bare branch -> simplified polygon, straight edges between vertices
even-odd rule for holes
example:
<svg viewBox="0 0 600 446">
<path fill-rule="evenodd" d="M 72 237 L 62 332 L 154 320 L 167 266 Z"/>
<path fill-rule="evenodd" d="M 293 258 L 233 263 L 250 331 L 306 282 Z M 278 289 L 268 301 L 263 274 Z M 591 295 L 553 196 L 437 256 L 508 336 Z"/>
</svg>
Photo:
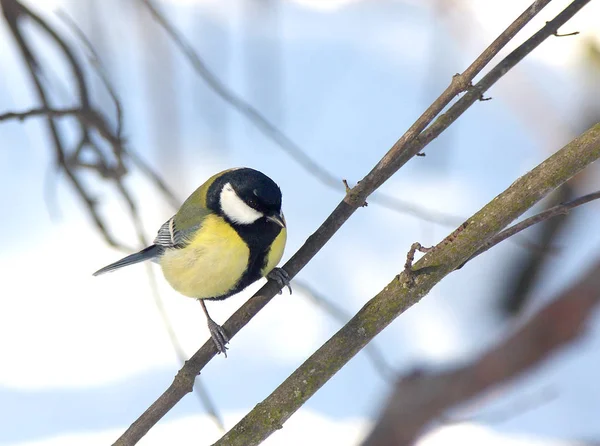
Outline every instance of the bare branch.
<svg viewBox="0 0 600 446">
<path fill-rule="evenodd" d="M 36 59 L 21 29 L 23 19 L 30 19 L 41 27 L 61 49 L 72 66 L 72 72 L 78 86 L 81 108 L 89 110 L 89 99 L 83 81 L 83 76 L 76 59 L 71 51 L 58 35 L 37 15 L 16 0 L 0 0 L 0 4 L 6 22 L 26 63 L 30 75 L 35 87 L 38 98 L 43 105 L 41 108 L 48 110 L 52 109 L 47 93 L 42 83 L 42 68 Z M 45 118 L 54 148 L 57 166 L 65 172 L 67 177 L 88 210 L 98 230 L 103 236 L 107 243 L 115 247 L 124 248 L 121 244 L 116 241 L 109 232 L 103 219 L 98 212 L 96 201 L 85 188 L 67 159 L 65 143 L 61 133 L 52 116 L 46 116 Z"/>
<path fill-rule="evenodd" d="M 98 121 L 94 119 L 90 119 L 90 112 L 78 107 L 65 108 L 61 109 L 43 107 L 39 107 L 19 112 L 8 112 L 0 114 L 0 121 L 16 120 L 23 121 L 30 118 L 41 117 L 49 117 L 56 118 L 74 116 L 82 120 L 88 125 L 95 128 L 104 137 L 114 140 L 115 136 L 103 125 L 102 121 Z M 131 148 L 127 148 L 126 154 L 131 160 L 143 173 L 147 175 L 158 188 L 167 198 L 171 206 L 176 209 L 180 206 L 181 202 L 158 174 L 138 155 Z"/>
<path fill-rule="evenodd" d="M 564 215 L 570 212 L 574 208 L 598 199 L 600 199 L 600 191 L 588 194 L 568 202 L 557 205 L 524 220 L 504 230 L 495 236 L 488 242 L 480 248 L 464 263 L 459 268 L 476 257 L 505 240 L 534 225 L 560 215 Z"/>
<path fill-rule="evenodd" d="M 471 422 L 484 422 L 487 424 L 500 424 L 522 416 L 527 413 L 535 410 L 559 398 L 559 392 L 551 386 L 545 386 L 545 387 L 526 394 L 519 395 L 517 400 L 510 403 L 506 406 L 494 411 L 477 412 L 467 416 L 442 414 L 438 418 L 439 422 L 444 425 L 448 425 Z M 487 403 L 489 400 L 497 397 L 496 392 L 493 392 L 489 395 L 478 397 L 474 404 L 480 407 Z M 467 402 L 470 410 L 473 409 L 472 404 Z M 477 407 L 473 408 L 477 410 Z"/>
<path fill-rule="evenodd" d="M 118 140 L 122 140 L 123 122 L 124 117 L 122 105 L 117 94 L 116 89 L 112 84 L 99 56 L 91 43 L 85 34 L 67 13 L 59 10 L 58 14 L 80 39 L 86 48 L 89 54 L 88 58 L 109 94 L 115 106 L 117 122 L 116 136 Z M 125 154 L 121 144 L 113 145 L 117 156 L 125 155 L 149 178 L 168 200 L 171 207 L 178 210 L 181 202 L 158 174 L 136 153 L 130 147 Z M 107 140 L 110 140 L 105 131 L 99 130 Z M 97 125 L 97 122 L 88 120 L 88 125 Z"/>
<path fill-rule="evenodd" d="M 88 60 L 98 75 L 111 98 L 115 106 L 117 121 L 116 137 L 120 140 L 122 140 L 123 123 L 123 111 L 122 106 L 117 94 L 116 90 L 112 84 L 98 54 L 90 41 L 85 34 L 73 19 L 64 10 L 58 10 L 57 14 L 65 23 L 70 28 L 71 28 L 84 45 L 88 52 Z M 120 144 L 115 147 L 118 150 L 123 151 Z"/>
<path fill-rule="evenodd" d="M 511 336 L 473 362 L 453 370 L 441 373 L 425 374 L 417 372 L 400 380 L 372 433 L 362 445 L 366 446 L 399 446 L 412 444 L 427 424 L 435 419 L 446 410 L 505 382 L 523 374 L 580 337 L 600 298 L 600 262 L 598 262 L 576 283 L 557 297 Z"/>
<path fill-rule="evenodd" d="M 15 120 L 23 121 L 29 118 L 36 117 L 62 117 L 82 114 L 82 109 L 78 107 L 62 109 L 54 109 L 43 107 L 39 108 L 35 108 L 20 112 L 8 112 L 0 114 L 0 121 Z"/>
</svg>

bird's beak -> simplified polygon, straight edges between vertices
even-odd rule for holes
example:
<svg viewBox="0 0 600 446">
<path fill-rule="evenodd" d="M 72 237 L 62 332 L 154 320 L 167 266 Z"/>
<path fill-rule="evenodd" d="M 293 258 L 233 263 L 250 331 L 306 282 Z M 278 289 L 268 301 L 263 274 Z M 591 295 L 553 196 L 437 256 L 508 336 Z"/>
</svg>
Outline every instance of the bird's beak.
<svg viewBox="0 0 600 446">
<path fill-rule="evenodd" d="M 275 213 L 275 214 L 267 216 L 266 219 L 275 223 L 283 228 L 287 227 L 286 226 L 285 219 L 282 213 Z"/>
</svg>

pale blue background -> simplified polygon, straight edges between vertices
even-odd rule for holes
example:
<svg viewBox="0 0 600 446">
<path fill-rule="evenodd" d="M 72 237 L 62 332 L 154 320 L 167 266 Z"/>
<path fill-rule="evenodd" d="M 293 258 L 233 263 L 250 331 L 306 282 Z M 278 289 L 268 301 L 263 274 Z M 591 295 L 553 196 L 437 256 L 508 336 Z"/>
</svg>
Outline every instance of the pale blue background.
<svg viewBox="0 0 600 446">
<path fill-rule="evenodd" d="M 122 255 L 104 244 L 65 179 L 52 168 L 52 154 L 43 123 L 33 120 L 0 124 L 0 172 L 3 246 L 0 255 L 2 282 L 0 309 L 0 445 L 108 445 L 169 385 L 179 365 L 154 304 L 144 266 L 93 279 L 90 273 Z M 450 81 L 524 8 L 522 1 L 463 1 L 441 15 L 432 2 L 386 1 L 293 2 L 211 1 L 159 3 L 223 83 L 252 104 L 329 171 L 353 184 L 361 179 Z M 208 88 L 137 1 L 28 2 L 67 36 L 69 31 L 53 11 L 63 7 L 91 37 L 124 104 L 126 137 L 133 148 L 159 172 L 182 200 L 211 174 L 227 167 L 247 165 L 267 173 L 282 187 L 290 237 L 284 260 L 297 250 L 343 197 L 343 191 L 326 188 Z M 427 157 L 414 159 L 381 189 L 387 193 L 430 210 L 467 217 L 580 131 L 598 99 L 598 76 L 585 57 L 586 39 L 598 39 L 592 18 L 600 13 L 594 1 L 565 31 L 580 30 L 581 36 L 550 40 L 489 92 L 494 100 L 476 104 L 447 132 L 426 149 Z M 600 349 L 599 324 L 593 323 L 586 337 L 516 384 L 457 413 L 472 422 L 444 429 L 424 440 L 422 444 L 520 444 L 600 438 L 600 392 L 596 383 Z M 374 340 L 388 362 L 400 372 L 416 367 L 444 366 L 466 358 L 489 345 L 507 330 L 493 309 L 514 257 L 522 248 L 506 242 L 449 277 Z M 215 358 L 201 376 L 229 429 L 339 328 L 339 323 L 317 309 L 300 290 L 278 297 L 232 341 L 228 359 Z M 455 227 L 429 223 L 373 205 L 358 211 L 298 277 L 353 314 L 401 270 L 409 244 L 417 240 L 427 246 L 438 242 Z M 267 444 L 356 444 L 366 432 L 389 388 L 363 353 L 358 355 L 298 412 Z M 590 204 L 578 213 L 536 292 L 533 307 L 540 306 L 595 258 L 598 245 L 598 204 Z M 187 396 L 140 444 L 210 445 L 220 435 L 193 395 Z M 0 111 L 23 110 L 36 105 L 30 82 L 5 24 L 0 25 Z M 161 297 L 187 355 L 191 355 L 208 336 L 199 306 L 170 290 L 159 275 Z M 148 237 L 173 213 L 161 195 L 139 172 L 133 171 L 126 182 L 139 202 Z M 114 234 L 128 246 L 136 240 L 124 206 L 111 187 L 91 175 L 85 181 L 95 191 Z M 48 81 L 57 89 L 56 104 L 70 105 L 70 81 L 54 51 L 38 38 L 42 62 L 51 68 Z M 224 321 L 258 286 L 240 296 L 209 306 L 214 319 Z M 517 38 L 519 43 L 569 2 L 557 1 Z M 95 83 L 95 101 L 113 118 L 112 105 L 100 82 Z M 590 169 L 583 193 L 598 187 L 597 170 Z M 531 411 L 518 408 L 533 401 Z"/>
</svg>

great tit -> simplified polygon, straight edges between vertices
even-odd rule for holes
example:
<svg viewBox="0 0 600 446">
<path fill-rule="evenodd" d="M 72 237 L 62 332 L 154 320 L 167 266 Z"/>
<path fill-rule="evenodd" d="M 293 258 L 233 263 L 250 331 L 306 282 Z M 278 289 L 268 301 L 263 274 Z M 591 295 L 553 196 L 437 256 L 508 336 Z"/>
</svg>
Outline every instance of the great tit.
<svg viewBox="0 0 600 446">
<path fill-rule="evenodd" d="M 219 352 L 226 354 L 227 334 L 209 315 L 204 300 L 222 300 L 239 292 L 260 278 L 267 277 L 276 281 L 280 287 L 289 286 L 289 277 L 284 270 L 276 267 L 283 255 L 287 235 L 285 219 L 281 210 L 282 194 L 277 184 L 263 173 L 250 168 L 233 168 L 214 175 L 189 196 L 177 213 L 161 226 L 152 245 L 135 254 L 130 255 L 95 272 L 95 276 L 146 260 L 151 260 L 159 263 L 166 279 L 175 290 L 186 296 L 198 299 L 206 316 L 211 336 Z"/>
</svg>

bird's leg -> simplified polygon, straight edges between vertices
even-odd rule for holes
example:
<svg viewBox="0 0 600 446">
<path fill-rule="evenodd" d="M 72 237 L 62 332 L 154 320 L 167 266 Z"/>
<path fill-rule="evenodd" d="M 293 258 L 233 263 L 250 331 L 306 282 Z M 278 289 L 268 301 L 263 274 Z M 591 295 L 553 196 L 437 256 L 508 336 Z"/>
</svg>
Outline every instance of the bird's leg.
<svg viewBox="0 0 600 446">
<path fill-rule="evenodd" d="M 290 284 L 290 277 L 288 273 L 284 269 L 276 267 L 267 274 L 267 278 L 275 281 L 279 285 L 280 289 L 278 294 L 282 294 L 283 288 L 287 286 L 289 290 L 290 294 L 292 294 L 292 290 Z"/>
<path fill-rule="evenodd" d="M 225 332 L 223 328 L 219 325 L 210 317 L 203 299 L 198 299 L 206 316 L 207 320 L 207 324 L 213 341 L 219 353 L 223 353 L 227 357 L 226 351 L 227 349 L 226 345 L 229 341 L 229 339 Z"/>
</svg>

